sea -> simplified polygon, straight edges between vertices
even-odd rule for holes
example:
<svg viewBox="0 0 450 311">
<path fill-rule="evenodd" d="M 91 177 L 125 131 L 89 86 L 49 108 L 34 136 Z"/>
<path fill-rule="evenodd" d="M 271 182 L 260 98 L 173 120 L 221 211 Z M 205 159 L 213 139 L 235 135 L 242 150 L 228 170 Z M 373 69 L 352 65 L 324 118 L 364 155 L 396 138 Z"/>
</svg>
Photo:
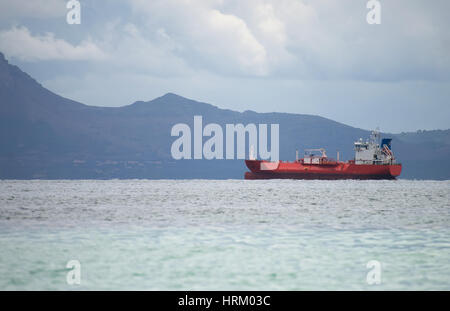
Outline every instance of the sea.
<svg viewBox="0 0 450 311">
<path fill-rule="evenodd" d="M 379 181 L 257 180 L 4 180 L 0 182 L 0 290 L 272 290 L 450 290 L 450 181 L 410 180 Z"/>
</svg>

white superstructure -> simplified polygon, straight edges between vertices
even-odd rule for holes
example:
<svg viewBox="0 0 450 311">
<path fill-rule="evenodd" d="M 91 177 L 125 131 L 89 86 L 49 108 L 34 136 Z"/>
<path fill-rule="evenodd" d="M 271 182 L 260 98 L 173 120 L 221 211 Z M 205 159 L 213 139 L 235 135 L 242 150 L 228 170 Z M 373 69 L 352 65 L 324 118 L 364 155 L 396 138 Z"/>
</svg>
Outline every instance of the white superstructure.
<svg viewBox="0 0 450 311">
<path fill-rule="evenodd" d="M 391 150 L 390 149 L 390 145 L 391 139 L 383 139 L 380 143 L 380 133 L 376 130 L 372 132 L 369 140 L 365 141 L 361 138 L 354 143 L 355 151 L 355 164 L 391 164 L 395 163 L 395 159 Z"/>
</svg>

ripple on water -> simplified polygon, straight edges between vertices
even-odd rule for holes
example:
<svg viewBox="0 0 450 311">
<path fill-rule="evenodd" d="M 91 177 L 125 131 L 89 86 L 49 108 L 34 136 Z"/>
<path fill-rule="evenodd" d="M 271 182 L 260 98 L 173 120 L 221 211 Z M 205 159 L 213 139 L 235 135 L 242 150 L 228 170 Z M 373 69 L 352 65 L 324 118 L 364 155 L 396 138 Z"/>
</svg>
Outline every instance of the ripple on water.
<svg viewBox="0 0 450 311">
<path fill-rule="evenodd" d="M 220 180 L 170 180 L 43 181 L 0 181 L 0 243 L 2 250 L 0 257 L 0 289 L 72 289 L 66 282 L 66 263 L 73 258 L 79 260 L 82 266 L 82 289 L 139 289 L 194 290 L 228 289 L 232 290 L 373 289 L 450 289 L 450 190 L 450 181 L 304 181 L 272 180 L 266 181 Z M 367 264 L 371 259 L 382 263 L 382 284 L 375 288 L 366 284 Z"/>
</svg>

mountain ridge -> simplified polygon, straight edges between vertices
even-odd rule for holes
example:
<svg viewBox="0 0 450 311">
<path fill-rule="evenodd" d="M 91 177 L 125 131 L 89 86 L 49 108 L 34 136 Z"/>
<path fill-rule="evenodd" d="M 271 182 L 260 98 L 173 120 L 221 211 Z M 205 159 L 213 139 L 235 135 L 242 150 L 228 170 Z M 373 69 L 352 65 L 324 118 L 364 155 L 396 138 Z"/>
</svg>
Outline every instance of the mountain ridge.
<svg viewBox="0 0 450 311">
<path fill-rule="evenodd" d="M 171 158 L 170 147 L 175 138 L 170 136 L 171 127 L 177 123 L 193 124 L 193 115 L 202 115 L 204 124 L 215 123 L 223 126 L 228 123 L 280 124 L 280 158 L 285 160 L 293 158 L 296 149 L 324 147 L 332 154 L 339 150 L 345 159 L 351 159 L 353 141 L 360 137 L 367 138 L 369 131 L 352 127 L 321 116 L 275 112 L 260 113 L 252 111 L 239 112 L 192 100 L 170 92 L 149 101 L 139 101 L 120 107 L 110 107 L 90 106 L 65 98 L 46 89 L 37 81 L 18 67 L 10 64 L 0 52 L 0 163 L 0 178 L 26 179 L 31 178 L 179 178 L 242 178 L 246 169 L 242 160 L 184 160 L 176 161 Z M 419 178 L 450 179 L 450 167 L 444 163 L 450 154 L 450 130 L 392 134 L 394 153 L 405 163 L 403 178 Z M 428 156 L 428 150 L 434 151 L 432 156 Z"/>
</svg>

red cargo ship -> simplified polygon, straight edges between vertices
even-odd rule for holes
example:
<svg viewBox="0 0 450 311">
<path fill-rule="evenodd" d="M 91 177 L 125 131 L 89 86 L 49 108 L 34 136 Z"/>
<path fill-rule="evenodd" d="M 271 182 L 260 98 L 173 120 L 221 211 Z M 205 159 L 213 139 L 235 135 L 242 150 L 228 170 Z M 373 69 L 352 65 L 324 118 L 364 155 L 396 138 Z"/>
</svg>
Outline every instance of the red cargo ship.
<svg viewBox="0 0 450 311">
<path fill-rule="evenodd" d="M 245 179 L 323 179 L 327 180 L 344 179 L 394 179 L 400 175 L 402 168 L 401 164 L 397 162 L 391 150 L 391 139 L 387 138 L 383 139 L 380 144 L 380 135 L 378 131 L 373 131 L 369 140 L 364 142 L 362 139 L 354 143 L 355 149 L 355 158 L 347 162 L 339 161 L 339 153 L 337 161 L 327 157 L 325 149 L 309 149 L 305 150 L 305 156 L 301 159 L 297 159 L 293 162 L 280 161 L 274 162 L 253 159 L 245 160 L 246 164 L 250 171 L 245 173 Z M 320 151 L 320 155 L 314 154 Z"/>
</svg>

